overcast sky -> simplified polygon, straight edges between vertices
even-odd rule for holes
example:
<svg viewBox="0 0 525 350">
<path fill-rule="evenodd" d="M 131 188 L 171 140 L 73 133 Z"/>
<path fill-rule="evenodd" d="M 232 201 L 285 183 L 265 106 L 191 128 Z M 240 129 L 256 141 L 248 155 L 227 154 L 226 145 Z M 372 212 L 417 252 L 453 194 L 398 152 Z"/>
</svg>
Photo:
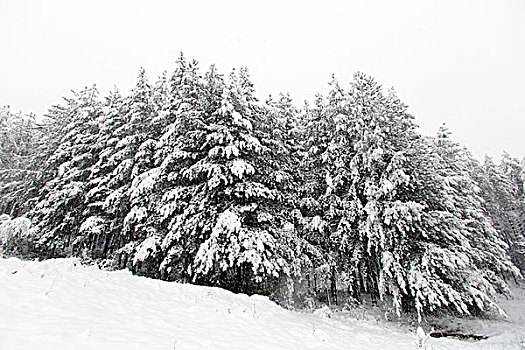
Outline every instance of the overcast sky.
<svg viewBox="0 0 525 350">
<path fill-rule="evenodd" d="M 316 92 L 325 92 L 332 73 L 346 86 L 357 70 L 371 75 L 386 88 L 394 86 L 402 100 L 408 105 L 423 133 L 432 135 L 444 121 L 457 140 L 471 149 L 478 158 L 487 154 L 497 157 L 505 150 L 518 158 L 525 157 L 525 0 L 450 0 L 428 1 L 423 0 L 301 1 L 154 1 L 0 0 L 0 105 L 10 105 L 15 110 L 40 114 L 74 90 L 96 83 L 103 95 L 115 85 L 124 93 L 133 86 L 139 67 L 143 66 L 153 82 L 163 70 L 171 71 L 180 52 L 199 61 L 202 71 L 214 62 L 225 75 L 234 67 L 248 66 L 260 100 L 279 92 L 290 92 L 298 106 L 306 99 L 312 100 Z"/>
</svg>

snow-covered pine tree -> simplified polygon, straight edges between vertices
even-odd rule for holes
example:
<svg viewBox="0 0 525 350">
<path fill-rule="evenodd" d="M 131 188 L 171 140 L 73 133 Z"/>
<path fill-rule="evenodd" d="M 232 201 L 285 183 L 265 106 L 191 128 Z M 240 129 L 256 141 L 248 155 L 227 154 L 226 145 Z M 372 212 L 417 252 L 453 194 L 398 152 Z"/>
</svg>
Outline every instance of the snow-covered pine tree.
<svg viewBox="0 0 525 350">
<path fill-rule="evenodd" d="M 153 167 L 154 159 L 153 155 L 155 142 L 153 134 L 152 122 L 157 115 L 156 109 L 153 99 L 153 90 L 148 83 L 144 69 L 141 69 L 135 86 L 127 100 L 128 107 L 124 125 L 115 131 L 115 136 L 120 139 L 115 145 L 115 157 L 118 161 L 116 167 L 113 171 L 111 180 L 108 184 L 111 190 L 104 203 L 105 210 L 113 215 L 112 231 L 118 234 L 115 238 L 115 247 L 121 247 L 125 243 L 133 245 L 139 244 L 149 233 L 152 229 L 148 226 L 147 217 L 153 213 L 147 193 L 133 186 Z"/>
<path fill-rule="evenodd" d="M 505 218 L 506 224 L 504 235 L 508 241 L 509 247 L 509 253 L 513 261 L 520 269 L 523 275 L 525 275 L 525 166 L 523 160 L 522 162 L 505 152 L 503 155 L 500 166 L 502 172 L 511 185 L 508 192 L 510 196 L 502 204 L 506 212 Z"/>
<path fill-rule="evenodd" d="M 45 132 L 46 126 L 44 122 L 37 123 L 34 114 L 24 115 L 20 112 L 14 114 L 8 106 L 0 108 L 0 213 L 5 213 L 13 217 L 25 214 L 31 208 L 32 198 L 36 195 L 39 185 L 38 181 L 42 174 L 41 164 L 39 160 L 39 151 L 45 138 Z"/>
<path fill-rule="evenodd" d="M 115 131 L 127 123 L 125 119 L 127 105 L 119 92 L 115 91 L 110 92 L 101 108 L 101 112 L 97 121 L 99 130 L 94 148 L 97 153 L 97 160 L 90 168 L 90 173 L 86 183 L 85 203 L 86 207 L 80 227 L 80 234 L 76 241 L 77 249 L 81 250 L 84 256 L 99 258 L 106 257 L 109 247 L 109 241 L 112 235 L 112 229 L 110 225 L 112 221 L 112 215 L 104 210 L 104 202 L 111 190 L 109 184 L 113 177 L 113 172 L 117 165 L 119 159 L 115 159 L 115 145 L 119 142 L 119 138 L 115 135 Z"/>
<path fill-rule="evenodd" d="M 200 218 L 193 218 L 190 202 L 194 196 L 198 196 L 198 190 L 188 184 L 182 173 L 205 155 L 201 148 L 205 141 L 205 121 L 203 85 L 195 60 L 189 62 L 182 54 L 177 61 L 177 66 L 170 79 L 170 92 L 168 100 L 156 122 L 162 129 L 155 147 L 155 167 L 148 171 L 139 186 L 146 186 L 151 193 L 149 197 L 154 199 L 153 214 L 150 218 L 150 226 L 155 228 L 144 243 L 151 250 L 147 257 L 151 259 L 158 259 L 157 271 L 163 279 L 185 281 L 191 281 L 190 267 L 202 238 L 199 232 Z"/>
<path fill-rule="evenodd" d="M 421 203 L 425 206 L 417 222 L 419 226 L 419 241 L 407 267 L 406 288 L 409 292 L 405 301 L 410 306 L 415 308 L 420 316 L 424 313 L 444 309 L 461 314 L 470 314 L 502 312 L 493 300 L 495 293 L 507 293 L 504 278 L 517 272 L 505 253 L 505 246 L 484 212 L 479 189 L 468 171 L 476 166 L 475 161 L 468 152 L 450 139 L 448 130 L 441 128 L 437 137 L 430 141 L 428 152 L 422 152 L 422 157 L 417 158 L 419 164 L 411 178 L 419 182 Z M 425 147 L 422 143 L 417 149 L 424 151 Z M 430 168 L 431 172 L 420 169 Z"/>
<path fill-rule="evenodd" d="M 312 298 L 327 298 L 326 288 L 330 283 L 331 272 L 327 262 L 329 258 L 327 247 L 328 242 L 324 222 L 319 215 L 322 210 L 318 201 L 320 190 L 325 184 L 321 182 L 324 174 L 319 157 L 320 152 L 318 147 L 322 148 L 329 132 L 324 123 L 329 123 L 324 117 L 323 102 L 320 96 L 314 108 L 309 108 L 307 103 L 302 111 L 295 109 L 289 94 L 280 94 L 278 100 L 274 101 L 270 98 L 266 103 L 266 115 L 260 128 L 261 134 L 261 143 L 271 149 L 272 164 L 265 168 L 274 169 L 274 174 L 266 177 L 273 181 L 285 199 L 281 209 L 286 222 L 292 233 L 289 245 L 294 251 L 296 257 L 293 266 L 294 274 L 293 301 L 309 303 Z"/>
<path fill-rule="evenodd" d="M 50 178 L 42 189 L 37 205 L 30 214 L 32 220 L 36 225 L 33 229 L 38 238 L 37 248 L 42 251 L 42 256 L 64 256 L 79 253 L 73 251 L 75 246 L 75 240 L 79 235 L 80 226 L 84 220 L 83 214 L 85 207 L 84 197 L 91 166 L 97 161 L 98 154 L 95 146 L 98 133 L 98 124 L 97 120 L 101 112 L 101 108 L 97 89 L 93 86 L 75 94 L 73 98 L 66 100 L 67 106 L 54 108 L 48 116 L 55 120 L 55 128 L 51 139 L 55 144 L 50 146 L 52 154 L 47 161 L 46 168 Z"/>
<path fill-rule="evenodd" d="M 161 210 L 166 204 L 164 200 L 174 178 L 179 172 L 174 169 L 177 165 L 175 160 L 177 156 L 172 154 L 173 146 L 180 136 L 184 136 L 184 129 L 179 129 L 177 135 L 176 128 L 179 108 L 191 108 L 181 96 L 186 93 L 190 95 L 193 88 L 193 77 L 196 73 L 196 62 L 188 62 L 182 52 L 176 62 L 176 68 L 169 79 L 166 72 L 162 74 L 152 90 L 152 107 L 154 116 L 149 126 L 149 138 L 142 143 L 136 155 L 136 165 L 133 170 L 133 179 L 129 192 L 130 201 L 132 205 L 124 223 L 124 228 L 131 233 L 131 239 L 121 250 L 121 258 L 125 264 L 130 256 L 132 259 L 129 263 L 135 272 L 155 276 L 159 276 L 165 279 L 174 279 L 173 273 L 170 277 L 163 268 L 159 268 L 160 262 L 164 260 L 167 250 L 161 251 L 162 238 L 166 236 L 166 221 L 162 217 Z"/>
<path fill-rule="evenodd" d="M 90 246 L 90 255 L 104 257 L 120 248 L 127 243 L 135 241 L 135 237 L 142 229 L 146 215 L 132 205 L 130 201 L 130 194 L 133 180 L 149 166 L 147 157 L 152 159 L 152 155 L 144 157 L 143 150 L 149 144 L 153 145 L 154 141 L 150 140 L 149 136 L 152 131 L 151 122 L 155 114 L 152 99 L 152 90 L 148 83 L 144 69 L 140 69 L 136 84 L 128 98 L 122 98 L 116 93 L 108 99 L 104 114 L 100 121 L 102 125 L 98 139 L 99 161 L 91 167 L 90 188 L 86 200 L 89 204 L 85 222 L 81 226 L 85 232 L 86 243 Z M 128 253 L 118 254 L 120 266 L 126 266 Z"/>
<path fill-rule="evenodd" d="M 312 107 L 306 101 L 298 120 L 299 132 L 298 137 L 297 168 L 296 209 L 293 213 L 294 222 L 300 241 L 305 243 L 301 246 L 303 268 L 302 279 L 297 291 L 299 299 L 321 299 L 330 303 L 334 301 L 335 291 L 334 279 L 335 271 L 330 246 L 330 230 L 321 199 L 326 190 L 326 166 L 323 162 L 322 156 L 335 132 L 335 126 L 334 121 L 328 110 L 324 97 L 318 94 Z"/>
<path fill-rule="evenodd" d="M 515 159 L 504 153 L 500 164 L 496 165 L 491 158 L 485 157 L 483 167 L 477 167 L 474 175 L 481 189 L 481 194 L 484 200 L 484 206 L 488 213 L 495 227 L 508 246 L 508 252 L 516 266 L 520 268 L 522 274 L 525 273 L 525 218 L 524 177 L 523 166 Z"/>
<path fill-rule="evenodd" d="M 275 290 L 277 283 L 288 275 L 291 250 L 284 244 L 286 233 L 281 226 L 280 218 L 274 214 L 272 203 L 280 200 L 278 191 L 270 189 L 264 183 L 263 176 L 266 170 L 259 167 L 261 160 L 269 154 L 269 149 L 263 146 L 254 133 L 255 113 L 260 113 L 253 96 L 251 84 L 244 70 L 237 75 L 232 73 L 227 85 L 223 83 L 215 73 L 208 74 L 205 88 L 207 97 L 206 106 L 207 113 L 203 128 L 195 133 L 204 142 L 196 147 L 198 156 L 181 170 L 177 195 L 184 195 L 186 206 L 176 209 L 170 232 L 162 244 L 171 241 L 171 249 L 180 250 L 181 243 L 198 247 L 190 265 L 186 266 L 188 276 L 198 283 L 221 286 L 235 291 L 269 293 Z M 170 266 L 177 256 L 171 253 L 163 265 Z M 195 245 L 195 241 L 203 244 Z"/>
<path fill-rule="evenodd" d="M 326 190 L 320 199 L 324 206 L 324 214 L 329 224 L 332 242 L 330 247 L 336 254 L 341 275 L 348 285 L 348 289 L 355 298 L 359 298 L 361 293 L 365 293 L 375 300 L 395 291 L 385 291 L 381 284 L 384 257 L 389 255 L 405 241 L 406 232 L 398 230 L 397 223 L 391 222 L 391 216 L 398 216 L 402 211 L 404 219 L 410 221 L 409 217 L 418 213 L 419 206 L 407 198 L 401 197 L 407 182 L 405 151 L 415 134 L 412 118 L 406 111 L 406 106 L 401 103 L 393 93 L 385 97 L 380 86 L 371 78 L 361 73 L 356 73 L 350 91 L 346 92 L 334 82 L 329 97 L 329 109 L 335 124 L 335 133 L 322 156 L 323 163 L 326 169 Z"/>
<path fill-rule="evenodd" d="M 0 107 L 0 169 L 22 169 L 27 161 L 27 156 L 31 154 L 35 142 L 34 138 L 38 135 L 33 134 L 33 129 L 35 122 L 35 115 L 24 115 L 20 112 L 16 113 L 12 112 L 9 106 Z"/>
<path fill-rule="evenodd" d="M 103 256 L 113 252 L 120 267 L 128 266 L 136 272 L 144 273 L 147 268 L 135 267 L 129 257 L 137 252 L 137 246 L 142 243 L 149 231 L 147 224 L 148 211 L 146 210 L 148 193 L 141 188 L 136 186 L 153 166 L 154 149 L 156 142 L 152 138 L 153 133 L 152 122 L 156 115 L 157 111 L 153 101 L 153 91 L 148 82 L 144 69 L 140 68 L 136 84 L 128 97 L 115 104 L 109 111 L 109 137 L 103 138 L 105 145 L 101 151 L 100 161 L 93 167 L 93 182 L 97 186 L 90 192 L 103 194 L 99 203 L 101 211 L 91 216 L 86 220 L 95 220 L 106 223 L 106 230 L 103 234 L 104 242 L 101 252 Z"/>
</svg>

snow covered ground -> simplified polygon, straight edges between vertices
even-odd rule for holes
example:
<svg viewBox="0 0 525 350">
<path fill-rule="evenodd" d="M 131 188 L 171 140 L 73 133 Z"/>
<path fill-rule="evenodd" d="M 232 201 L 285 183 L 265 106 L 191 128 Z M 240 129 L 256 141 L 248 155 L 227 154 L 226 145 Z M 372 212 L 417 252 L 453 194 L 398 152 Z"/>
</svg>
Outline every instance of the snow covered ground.
<svg viewBox="0 0 525 350">
<path fill-rule="evenodd" d="M 58 259 L 41 262 L 23 261 L 11 258 L 0 260 L 0 350 L 27 349 L 165 349 L 251 349 L 417 349 L 417 338 L 415 334 L 381 322 L 367 321 L 336 315 L 330 318 L 325 317 L 323 312 L 303 313 L 285 310 L 264 297 L 239 295 L 221 289 L 173 283 L 133 276 L 127 271 L 106 272 L 94 266 L 82 266 L 76 259 Z M 525 336 L 525 294 L 521 290 L 516 299 L 504 305 L 510 319 L 503 322 L 476 321 L 494 334 L 490 339 L 477 342 L 468 342 L 452 339 L 429 339 L 433 349 L 523 349 Z"/>
</svg>

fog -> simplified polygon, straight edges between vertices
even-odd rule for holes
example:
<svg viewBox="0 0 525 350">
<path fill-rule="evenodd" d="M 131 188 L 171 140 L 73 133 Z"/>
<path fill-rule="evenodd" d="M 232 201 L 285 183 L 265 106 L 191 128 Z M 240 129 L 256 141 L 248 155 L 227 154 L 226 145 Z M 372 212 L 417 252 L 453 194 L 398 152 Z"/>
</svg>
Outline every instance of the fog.
<svg viewBox="0 0 525 350">
<path fill-rule="evenodd" d="M 521 159 L 525 154 L 523 135 L 525 128 L 525 3 L 519 0 L 421 1 L 270 1 L 253 2 L 239 1 L 28 1 L 0 1 L 0 105 L 10 105 L 13 109 L 41 114 L 71 92 L 96 83 L 103 94 L 115 86 L 125 92 L 133 86 L 139 67 L 143 66 L 152 81 L 164 70 L 172 70 L 179 51 L 199 61 L 202 71 L 213 63 L 226 75 L 233 67 L 248 66 L 260 100 L 281 91 L 290 93 L 299 106 L 305 99 L 312 100 L 316 92 L 325 92 L 333 73 L 344 86 L 350 82 L 355 71 L 362 71 L 373 76 L 386 88 L 394 86 L 425 134 L 432 134 L 445 122 L 457 140 L 471 149 L 478 158 L 486 154 L 498 157 L 504 150 Z"/>
</svg>

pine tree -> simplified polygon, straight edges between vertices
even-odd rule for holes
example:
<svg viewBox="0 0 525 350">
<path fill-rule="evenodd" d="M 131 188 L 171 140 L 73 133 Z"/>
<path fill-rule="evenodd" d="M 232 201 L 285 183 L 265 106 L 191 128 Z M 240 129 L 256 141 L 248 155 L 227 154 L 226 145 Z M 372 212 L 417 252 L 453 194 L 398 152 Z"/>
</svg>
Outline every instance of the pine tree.
<svg viewBox="0 0 525 350">
<path fill-rule="evenodd" d="M 402 249 L 406 232 L 398 232 L 396 225 L 389 220 L 391 215 L 397 216 L 397 212 L 404 212 L 406 216 L 417 215 L 419 207 L 407 198 L 402 197 L 407 181 L 405 150 L 414 136 L 414 126 L 411 116 L 406 113 L 406 108 L 394 95 L 384 96 L 380 86 L 368 76 L 358 73 L 354 77 L 350 92 L 346 93 L 335 83 L 329 98 L 330 112 L 333 116 L 336 131 L 334 136 L 323 155 L 323 163 L 327 164 L 326 191 L 321 198 L 330 227 L 332 246 L 338 256 L 339 262 L 343 277 L 349 285 L 348 289 L 357 299 L 362 292 L 369 294 L 373 301 L 387 292 L 381 284 L 384 257 L 392 254 L 394 249 Z M 396 293 L 398 290 L 389 290 L 388 293 Z"/>
<path fill-rule="evenodd" d="M 520 268 L 522 275 L 525 271 L 525 212 L 523 182 L 524 175 L 523 167 L 518 161 L 506 154 L 502 158 L 501 164 L 497 165 L 487 156 L 483 166 L 477 169 L 476 178 L 481 190 L 481 194 L 484 200 L 484 207 L 489 214 L 494 226 L 506 243 L 508 247 L 508 252 L 516 266 Z"/>
<path fill-rule="evenodd" d="M 293 238 L 283 225 L 282 218 L 279 214 L 279 204 L 283 198 L 278 188 L 268 186 L 268 172 L 272 173 L 270 149 L 262 144 L 255 130 L 257 126 L 257 114 L 261 112 L 253 95 L 253 88 L 245 69 L 241 69 L 238 75 L 230 75 L 229 81 L 223 92 L 220 107 L 210 118 L 210 129 L 205 146 L 209 155 L 196 167 L 190 170 L 189 174 L 193 179 L 204 171 L 208 172 L 207 188 L 208 200 L 215 204 L 212 228 L 206 241 L 200 246 L 196 259 L 196 280 L 205 277 L 220 286 L 228 286 L 234 290 L 267 293 L 275 290 L 276 284 L 290 275 L 290 264 L 294 254 L 286 243 Z M 211 173 L 205 169 L 213 169 Z"/>
<path fill-rule="evenodd" d="M 502 203 L 502 205 L 506 212 L 505 219 L 506 225 L 504 235 L 507 239 L 509 246 L 509 252 L 513 261 L 521 270 L 523 275 L 525 272 L 525 167 L 523 162 L 520 163 L 518 159 L 511 157 L 506 151 L 502 157 L 501 166 L 501 170 L 507 179 L 510 185 L 508 193 L 511 197 Z"/>
<path fill-rule="evenodd" d="M 106 212 L 105 201 L 111 192 L 110 183 L 116 178 L 122 176 L 123 171 L 116 171 L 122 156 L 116 155 L 115 146 L 119 143 L 120 139 L 116 131 L 125 124 L 126 105 L 118 90 L 110 93 L 101 109 L 100 116 L 97 121 L 99 130 L 94 147 L 98 156 L 97 161 L 89 167 L 90 173 L 86 183 L 84 201 L 86 208 L 83 214 L 83 220 L 80 226 L 79 236 L 76 241 L 77 248 L 82 251 L 84 256 L 95 257 L 105 257 L 108 251 L 111 234 L 115 229 L 112 225 L 113 217 L 110 212 Z"/>
<path fill-rule="evenodd" d="M 407 285 L 413 298 L 413 305 L 420 315 L 424 312 L 431 312 L 439 308 L 446 308 L 461 314 L 476 314 L 503 311 L 494 303 L 493 298 L 496 293 L 506 293 L 505 274 L 516 273 L 515 269 L 505 254 L 504 245 L 484 212 L 479 190 L 469 172 L 476 164 L 468 152 L 450 139 L 448 130 L 441 128 L 436 138 L 432 140 L 430 152 L 424 157 L 432 170 L 430 178 L 423 178 L 422 185 L 430 191 L 421 220 L 424 236 L 419 246 L 422 254 L 412 261 Z"/>
<path fill-rule="evenodd" d="M 333 256 L 331 247 L 330 228 L 321 197 L 326 193 L 327 181 L 327 165 L 324 161 L 323 155 L 335 133 L 335 123 L 324 98 L 318 94 L 312 108 L 306 101 L 302 112 L 299 116 L 299 140 L 297 156 L 298 173 L 296 197 L 297 204 L 294 213 L 294 222 L 302 243 L 302 257 L 303 265 L 302 284 L 307 284 L 307 289 L 303 293 L 306 300 L 317 299 L 325 300 L 329 303 L 336 301 L 335 269 Z"/>
<path fill-rule="evenodd" d="M 96 162 L 98 156 L 95 146 L 98 129 L 97 119 L 101 111 L 96 88 L 92 87 L 75 94 L 74 98 L 66 100 L 67 106 L 54 108 L 50 117 L 56 118 L 56 122 L 53 138 L 56 142 L 55 146 L 51 146 L 52 154 L 47 161 L 46 167 L 50 177 L 41 191 L 38 203 L 30 215 L 36 225 L 33 229 L 38 237 L 37 248 L 42 251 L 42 256 L 64 256 L 74 254 L 75 241 L 79 236 L 79 230 L 84 218 L 83 214 L 85 207 L 84 198 L 87 180 L 90 172 L 90 166 Z"/>
<path fill-rule="evenodd" d="M 203 94 L 202 82 L 198 73 L 197 62 L 187 62 L 185 57 L 181 55 L 177 62 L 177 66 L 170 80 L 171 88 L 169 102 L 164 108 L 164 116 L 165 124 L 159 141 L 156 145 L 155 160 L 156 168 L 151 170 L 155 183 L 152 187 L 157 208 L 153 209 L 156 220 L 151 226 L 158 226 L 158 234 L 151 237 L 150 242 L 155 243 L 156 250 L 152 250 L 152 254 L 156 255 L 161 263 L 159 267 L 162 278 L 172 280 L 188 281 L 192 278 L 189 270 L 199 245 L 199 218 L 192 217 L 194 208 L 189 202 L 199 195 L 199 190 L 187 182 L 182 173 L 205 155 L 201 148 L 205 141 L 205 115 L 202 102 Z"/>
<path fill-rule="evenodd" d="M 0 213 L 5 213 L 13 217 L 25 214 L 31 207 L 32 199 L 35 195 L 39 184 L 38 180 L 43 175 L 39 160 L 39 151 L 45 138 L 46 123 L 37 121 L 34 115 L 24 115 L 20 112 L 14 114 L 8 106 L 0 108 Z"/>
<path fill-rule="evenodd" d="M 104 220 L 109 223 L 108 232 L 102 253 L 105 257 L 108 250 L 117 252 L 120 267 L 128 266 L 129 257 L 148 234 L 149 230 L 147 223 L 148 213 L 143 202 L 148 194 L 134 187 L 153 166 L 154 148 L 156 141 L 152 139 L 154 131 L 152 124 L 157 114 L 157 110 L 153 97 L 153 90 L 148 83 L 144 68 L 140 69 L 135 87 L 131 90 L 131 95 L 120 103 L 115 105 L 115 123 L 104 154 L 99 163 L 106 167 L 105 174 L 98 186 L 102 187 L 105 192 L 102 203 L 102 208 L 105 216 Z M 96 171 L 94 179 L 98 177 Z"/>
</svg>

